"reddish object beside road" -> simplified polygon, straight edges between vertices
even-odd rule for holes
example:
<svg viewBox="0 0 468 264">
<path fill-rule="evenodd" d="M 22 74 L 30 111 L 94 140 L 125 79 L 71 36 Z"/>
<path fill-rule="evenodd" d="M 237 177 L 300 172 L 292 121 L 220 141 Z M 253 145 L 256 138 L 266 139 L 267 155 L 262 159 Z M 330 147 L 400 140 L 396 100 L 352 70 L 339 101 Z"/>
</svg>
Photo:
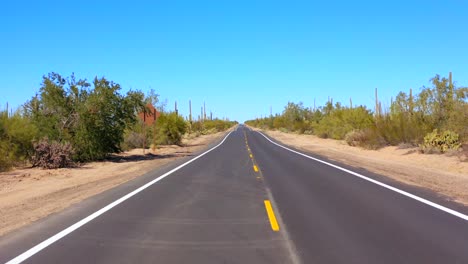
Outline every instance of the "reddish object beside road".
<svg viewBox="0 0 468 264">
<path fill-rule="evenodd" d="M 138 116 L 145 124 L 150 126 L 151 125 L 155 122 L 156 122 L 157 118 L 159 118 L 160 114 L 153 105 L 149 104 L 147 104 L 147 108 L 150 110 L 146 112 L 142 112 L 138 113 Z"/>
</svg>

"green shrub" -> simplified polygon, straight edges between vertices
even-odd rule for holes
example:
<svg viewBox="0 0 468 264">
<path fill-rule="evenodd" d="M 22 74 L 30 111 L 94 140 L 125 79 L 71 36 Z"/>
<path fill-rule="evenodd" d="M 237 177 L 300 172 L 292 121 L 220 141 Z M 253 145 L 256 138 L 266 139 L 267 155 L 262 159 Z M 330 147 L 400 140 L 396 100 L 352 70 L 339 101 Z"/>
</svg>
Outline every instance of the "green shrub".
<svg viewBox="0 0 468 264">
<path fill-rule="evenodd" d="M 351 146 L 357 146 L 368 149 L 377 149 L 382 147 L 385 146 L 385 140 L 377 134 L 374 130 L 370 129 L 365 129 L 363 130 L 354 130 L 347 133 L 345 137 L 345 141 Z"/>
<path fill-rule="evenodd" d="M 3 110 L 0 114 L 0 171 L 4 171 L 20 163 L 25 163 L 30 157 L 32 153 L 32 141 L 37 137 L 38 131 L 36 127 L 32 124 L 28 118 L 18 111 L 11 116 L 10 116 Z"/>
<path fill-rule="evenodd" d="M 203 125 L 204 124 L 200 121 L 195 121 L 190 124 L 190 131 L 188 132 L 193 133 L 201 134 L 201 130 L 202 132 L 204 128 Z"/>
<path fill-rule="evenodd" d="M 184 119 L 175 113 L 168 113 L 170 114 L 163 113 L 157 120 L 154 128 L 155 134 L 153 140 L 153 144 L 158 145 L 182 145 L 182 136 L 186 133 L 187 125 Z"/>
<path fill-rule="evenodd" d="M 219 132 L 216 128 L 212 128 L 208 129 L 204 129 L 201 133 L 203 135 L 208 135 L 213 134 Z"/>
<path fill-rule="evenodd" d="M 14 165 L 15 159 L 13 152 L 9 151 L 9 149 L 8 142 L 4 141 L 0 141 L 0 172 L 9 170 Z"/>
<path fill-rule="evenodd" d="M 286 124 L 285 120 L 283 116 L 277 116 L 279 117 L 275 117 L 275 119 L 273 121 L 273 126 L 275 129 L 279 129 L 279 130 L 283 129 L 284 130 L 288 130 Z"/>
<path fill-rule="evenodd" d="M 358 130 L 365 129 L 371 127 L 373 123 L 373 119 L 372 115 L 369 110 L 364 107 L 349 108 L 345 108 L 341 107 L 341 105 L 337 103 L 336 107 L 331 110 L 329 114 L 324 116 L 320 122 L 315 125 L 314 131 L 316 135 L 323 138 L 344 139 L 347 133 L 353 130 Z"/>
<path fill-rule="evenodd" d="M 125 129 L 123 142 L 121 144 L 121 149 L 125 151 L 137 148 L 143 148 L 143 144 L 147 149 L 152 142 L 154 133 L 153 132 L 153 126 L 149 126 L 144 124 L 142 120 L 138 120 L 135 124 L 129 126 Z"/>
<path fill-rule="evenodd" d="M 349 146 L 361 146 L 362 143 L 366 141 L 367 141 L 367 136 L 364 130 L 355 130 L 348 132 L 345 136 L 345 140 Z"/>
<path fill-rule="evenodd" d="M 450 150 L 458 150 L 461 146 L 459 139 L 459 135 L 452 131 L 447 130 L 440 134 L 436 128 L 434 131 L 428 134 L 424 138 L 424 143 L 420 145 L 420 150 L 424 153 L 444 153 Z"/>
<path fill-rule="evenodd" d="M 210 120 L 198 121 L 192 122 L 191 126 L 190 133 L 198 133 L 204 135 L 225 131 L 230 128 L 237 124 L 239 124 L 235 121 L 229 121 L 218 119 L 212 119 L 214 120 Z M 254 125 L 257 126 L 258 124 Z M 253 123 L 255 122 L 250 122 Z"/>
<path fill-rule="evenodd" d="M 40 138 L 44 137 L 61 142 L 65 141 L 70 142 L 75 150 L 74 159 L 80 161 L 87 161 L 103 159 L 109 154 L 121 151 L 121 144 L 124 139 L 125 130 L 137 121 L 135 113 L 141 111 L 144 107 L 144 93 L 136 91 L 128 91 L 125 95 L 121 93 L 121 86 L 104 78 L 95 78 L 91 84 L 85 80 L 76 80 L 75 75 L 65 78 L 55 72 L 43 77 L 43 81 L 38 94 L 25 104 L 26 115 L 39 129 Z"/>
<path fill-rule="evenodd" d="M 448 118 L 448 120 L 447 125 L 443 128 L 456 132 L 460 137 L 460 142 L 463 142 L 468 143 L 468 103 L 466 102 L 458 102 L 454 107 L 454 111 L 452 112 Z M 468 88 L 467 90 L 467 97 L 468 95 Z"/>
<path fill-rule="evenodd" d="M 375 127 L 378 134 L 389 144 L 395 146 L 401 143 L 407 143 L 416 146 L 422 142 L 424 137 L 428 132 L 432 130 L 430 126 L 422 120 L 416 117 L 412 117 L 404 114 L 392 114 L 376 118 Z"/>
<path fill-rule="evenodd" d="M 215 120 L 206 120 L 203 122 L 204 130 L 210 131 L 208 132 L 204 132 L 209 134 L 211 133 L 214 133 L 224 131 L 237 124 L 237 122 L 227 121 L 222 120 L 218 119 L 213 119 Z"/>
</svg>

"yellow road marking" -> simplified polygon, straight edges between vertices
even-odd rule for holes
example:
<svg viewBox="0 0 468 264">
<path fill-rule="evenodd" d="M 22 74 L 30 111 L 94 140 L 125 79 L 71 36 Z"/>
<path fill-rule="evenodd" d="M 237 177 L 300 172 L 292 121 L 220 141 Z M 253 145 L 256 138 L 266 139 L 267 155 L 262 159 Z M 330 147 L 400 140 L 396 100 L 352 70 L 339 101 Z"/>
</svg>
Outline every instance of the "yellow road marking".
<svg viewBox="0 0 468 264">
<path fill-rule="evenodd" d="M 253 167 L 253 168 L 255 172 L 258 172 L 258 168 L 255 164 Z"/>
<path fill-rule="evenodd" d="M 279 231 L 279 226 L 274 213 L 273 209 L 269 200 L 264 200 L 264 202 L 267 213 L 271 226 L 272 230 L 275 231 Z"/>
<path fill-rule="evenodd" d="M 253 158 L 253 155 L 251 154 L 249 154 L 250 158 Z"/>
</svg>

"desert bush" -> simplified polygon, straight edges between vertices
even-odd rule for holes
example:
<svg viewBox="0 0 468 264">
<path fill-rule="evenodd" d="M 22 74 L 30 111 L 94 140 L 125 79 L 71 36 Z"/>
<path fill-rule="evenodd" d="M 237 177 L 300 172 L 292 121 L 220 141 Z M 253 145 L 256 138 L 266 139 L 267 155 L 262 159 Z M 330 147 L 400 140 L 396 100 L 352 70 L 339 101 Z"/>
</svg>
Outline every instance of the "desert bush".
<svg viewBox="0 0 468 264">
<path fill-rule="evenodd" d="M 232 127 L 237 124 L 239 124 L 235 121 L 231 121 L 219 119 L 214 119 L 212 120 L 197 121 L 193 122 L 192 121 L 190 133 L 198 133 L 204 135 L 211 134 L 224 131 Z M 261 125 L 259 124 L 255 124 L 255 126 Z"/>
<path fill-rule="evenodd" d="M 17 164 L 26 162 L 30 157 L 32 153 L 32 141 L 37 137 L 38 131 L 36 127 L 32 124 L 28 118 L 24 116 L 21 112 L 17 111 L 13 115 L 9 116 L 6 111 L 0 111 L 0 171 L 4 171 L 9 169 Z"/>
<path fill-rule="evenodd" d="M 204 122 L 199 121 L 195 121 L 191 123 L 190 128 L 191 128 L 190 133 L 196 133 L 201 134 L 201 130 L 202 132 L 204 128 L 203 123 Z"/>
<path fill-rule="evenodd" d="M 359 146 L 364 142 L 367 140 L 367 136 L 364 130 L 354 130 L 349 132 L 345 135 L 345 140 L 349 146 Z"/>
<path fill-rule="evenodd" d="M 219 131 L 215 128 L 211 128 L 209 129 L 205 129 L 202 131 L 201 132 L 202 135 L 208 135 L 213 134 L 218 132 Z"/>
<path fill-rule="evenodd" d="M 8 142 L 4 141 L 0 141 L 0 172 L 9 170 L 13 166 L 15 161 L 15 157 L 11 154 L 14 154 L 10 151 L 9 150 Z"/>
<path fill-rule="evenodd" d="M 369 129 L 359 130 L 355 130 L 348 132 L 345 136 L 345 140 L 349 146 L 356 146 L 368 149 L 377 149 L 382 147 L 386 144 L 385 140 L 376 133 L 375 130 L 368 128 Z"/>
<path fill-rule="evenodd" d="M 34 144 L 34 154 L 31 159 L 33 167 L 40 167 L 46 169 L 54 169 L 68 167 L 73 165 L 72 158 L 73 153 L 73 149 L 70 143 L 68 142 L 61 143 L 56 141 L 50 141 L 46 138 L 45 138 Z"/>
<path fill-rule="evenodd" d="M 436 129 L 434 131 L 428 134 L 424 138 L 424 143 L 420 145 L 420 150 L 424 153 L 444 153 L 450 150 L 458 150 L 461 146 L 459 139 L 459 135 L 452 131 L 447 130 L 441 133 Z"/>
<path fill-rule="evenodd" d="M 163 113 L 157 120 L 155 124 L 154 131 L 155 134 L 153 138 L 153 145 L 181 145 L 183 136 L 186 132 L 187 128 L 187 124 L 184 119 L 175 113 Z"/>
<path fill-rule="evenodd" d="M 137 148 L 143 148 L 143 146 L 147 147 L 152 143 L 154 134 L 153 132 L 154 126 L 145 125 L 142 120 L 138 120 L 135 124 L 128 126 L 125 130 L 123 140 L 121 144 L 121 149 L 125 151 Z"/>
<path fill-rule="evenodd" d="M 387 144 L 396 146 L 402 143 L 412 144 L 412 145 L 416 146 L 422 142 L 424 137 L 428 132 L 432 130 L 430 125 L 423 122 L 423 120 L 404 114 L 391 114 L 376 118 L 375 123 L 375 127 L 376 131 L 387 143 Z"/>
<path fill-rule="evenodd" d="M 40 138 L 44 137 L 61 142 L 70 142 L 75 150 L 74 159 L 80 161 L 87 161 L 105 158 L 108 154 L 121 151 L 121 143 L 124 139 L 125 129 L 134 124 L 137 119 L 135 113 L 144 108 L 144 93 L 136 91 L 129 91 L 125 95 L 120 93 L 121 86 L 104 78 L 95 78 L 93 82 L 89 83 L 85 80 L 76 80 L 73 74 L 66 79 L 57 73 L 52 73 L 43 77 L 43 81 L 38 94 L 25 104 L 24 108 L 27 116 L 39 129 Z"/>
<path fill-rule="evenodd" d="M 335 107 L 330 110 L 328 114 L 324 116 L 320 122 L 315 125 L 314 129 L 314 133 L 318 136 L 323 138 L 344 139 L 346 134 L 351 131 L 356 130 L 360 130 L 368 128 L 373 125 L 373 118 L 371 112 L 362 106 L 354 108 L 346 108 L 342 107 L 338 102 Z"/>
<path fill-rule="evenodd" d="M 285 119 L 281 116 L 278 116 L 274 118 L 273 123 L 273 128 L 281 130 L 282 129 L 287 131 L 288 130 L 289 130 L 286 125 Z"/>
<path fill-rule="evenodd" d="M 142 148 L 145 142 L 145 136 L 143 133 L 133 132 L 135 131 L 130 131 L 125 135 L 124 140 L 121 146 L 122 149 L 124 150 L 128 150 L 138 148 Z"/>
<path fill-rule="evenodd" d="M 450 130 L 455 132 L 455 133 L 459 134 L 460 138 L 460 142 L 464 142 L 468 143 L 468 103 L 460 101 L 461 102 L 457 102 L 454 106 L 454 111 L 450 113 L 450 116 L 448 117 L 448 121 L 445 127 L 443 127 L 447 130 Z M 468 89 L 466 89 L 467 91 L 467 97 L 468 95 Z"/>
<path fill-rule="evenodd" d="M 237 122 L 221 120 L 222 119 L 215 119 L 213 120 L 205 120 L 203 123 L 204 129 L 210 131 L 213 133 L 224 131 L 237 124 Z M 209 133 L 211 132 L 206 132 Z"/>
</svg>

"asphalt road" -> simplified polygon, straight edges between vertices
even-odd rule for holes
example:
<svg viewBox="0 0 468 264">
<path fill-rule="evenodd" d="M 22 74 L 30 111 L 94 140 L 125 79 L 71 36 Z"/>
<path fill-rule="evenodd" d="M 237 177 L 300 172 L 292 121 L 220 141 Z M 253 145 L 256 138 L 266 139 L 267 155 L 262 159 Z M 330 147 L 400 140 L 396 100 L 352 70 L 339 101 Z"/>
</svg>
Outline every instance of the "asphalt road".
<svg viewBox="0 0 468 264">
<path fill-rule="evenodd" d="M 466 218 L 466 208 L 448 202 L 427 191 L 402 185 L 371 173 L 337 164 L 378 181 L 377 183 L 278 146 L 259 133 L 251 131 L 241 126 L 216 147 L 189 163 L 195 156 L 184 159 L 89 199 L 64 211 L 0 238 L 0 264 L 21 256 L 28 263 L 468 263 L 468 222 Z M 408 198 L 401 190 L 418 196 Z M 390 184 L 397 189 L 393 190 L 379 184 Z M 418 198 L 430 200 L 436 204 L 428 204 Z M 447 212 L 448 207 L 458 212 Z"/>
</svg>

